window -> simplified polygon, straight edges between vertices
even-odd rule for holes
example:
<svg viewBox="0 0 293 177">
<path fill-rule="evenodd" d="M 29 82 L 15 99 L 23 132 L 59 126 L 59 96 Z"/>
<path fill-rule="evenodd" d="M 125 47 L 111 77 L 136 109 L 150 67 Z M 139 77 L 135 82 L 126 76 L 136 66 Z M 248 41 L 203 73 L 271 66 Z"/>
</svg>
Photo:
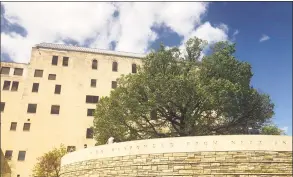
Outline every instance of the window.
<svg viewBox="0 0 293 177">
<path fill-rule="evenodd" d="M 98 65 L 98 64 L 97 60 L 93 60 L 92 63 L 92 69 L 97 69 Z"/>
<path fill-rule="evenodd" d="M 67 146 L 67 152 L 72 152 L 76 150 L 76 147 L 74 146 Z"/>
<path fill-rule="evenodd" d="M 29 131 L 30 129 L 30 127 L 31 123 L 24 123 L 23 130 L 24 131 Z"/>
<path fill-rule="evenodd" d="M 98 103 L 99 100 L 99 96 L 86 95 L 86 103 Z"/>
<path fill-rule="evenodd" d="M 51 108 L 51 114 L 59 114 L 60 106 L 58 105 L 52 105 Z"/>
<path fill-rule="evenodd" d="M 17 81 L 13 81 L 12 84 L 11 91 L 17 91 L 18 89 L 19 82 Z"/>
<path fill-rule="evenodd" d="M 34 77 L 43 77 L 43 70 L 35 70 Z"/>
<path fill-rule="evenodd" d="M 16 131 L 17 126 L 17 122 L 11 122 L 10 131 Z"/>
<path fill-rule="evenodd" d="M 24 161 L 25 159 L 26 151 L 19 151 L 18 157 L 18 161 Z"/>
<path fill-rule="evenodd" d="M 11 160 L 13 151 L 11 150 L 6 150 L 5 153 L 5 159 L 10 160 Z"/>
<path fill-rule="evenodd" d="M 5 102 L 1 102 L 1 112 L 4 112 L 5 106 Z"/>
<path fill-rule="evenodd" d="M 56 74 L 49 74 L 48 76 L 48 80 L 56 80 Z"/>
<path fill-rule="evenodd" d="M 113 62 L 112 65 L 112 71 L 117 72 L 118 70 L 118 63 L 117 62 Z"/>
<path fill-rule="evenodd" d="M 87 144 L 84 144 L 84 148 L 87 148 Z"/>
<path fill-rule="evenodd" d="M 96 87 L 96 79 L 91 79 L 91 87 Z"/>
<path fill-rule="evenodd" d="M 23 68 L 15 68 L 14 71 L 14 75 L 22 76 L 23 74 Z"/>
<path fill-rule="evenodd" d="M 87 128 L 86 134 L 86 138 L 89 139 L 93 139 L 93 128 Z"/>
<path fill-rule="evenodd" d="M 68 66 L 69 58 L 70 57 L 63 57 L 63 66 Z"/>
<path fill-rule="evenodd" d="M 136 64 L 132 64 L 132 73 L 137 73 L 137 68 Z"/>
<path fill-rule="evenodd" d="M 9 90 L 10 88 L 11 81 L 4 81 L 3 90 Z"/>
<path fill-rule="evenodd" d="M 117 81 L 112 81 L 112 87 L 111 85 L 112 89 L 118 88 L 117 87 Z"/>
<path fill-rule="evenodd" d="M 58 63 L 58 56 L 53 56 L 52 59 L 52 65 L 57 65 Z"/>
<path fill-rule="evenodd" d="M 55 89 L 54 93 L 56 94 L 60 94 L 61 92 L 61 85 L 55 85 Z"/>
<path fill-rule="evenodd" d="M 94 116 L 94 113 L 95 109 L 87 109 L 87 116 Z"/>
<path fill-rule="evenodd" d="M 157 110 L 155 109 L 153 109 L 150 114 L 151 120 L 156 120 L 157 118 Z"/>
<path fill-rule="evenodd" d="M 37 105 L 38 104 L 28 104 L 27 114 L 28 113 L 36 113 Z"/>
<path fill-rule="evenodd" d="M 39 83 L 33 83 L 32 92 L 38 92 L 39 87 Z"/>
<path fill-rule="evenodd" d="M 9 75 L 10 69 L 9 67 L 2 67 L 1 70 L 1 74 L 8 75 Z"/>
</svg>

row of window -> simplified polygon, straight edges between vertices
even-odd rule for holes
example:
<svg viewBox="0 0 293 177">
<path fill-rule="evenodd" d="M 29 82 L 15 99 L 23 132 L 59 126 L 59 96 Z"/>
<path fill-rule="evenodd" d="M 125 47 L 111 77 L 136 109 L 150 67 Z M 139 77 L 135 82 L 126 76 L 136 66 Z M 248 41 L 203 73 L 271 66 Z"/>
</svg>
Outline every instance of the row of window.
<svg viewBox="0 0 293 177">
<path fill-rule="evenodd" d="M 10 67 L 1 67 L 1 69 L 0 73 L 4 75 L 9 75 L 10 71 Z M 14 68 L 14 75 L 21 76 L 23 75 L 23 68 Z"/>
<path fill-rule="evenodd" d="M 97 103 L 99 99 L 99 98 L 100 97 L 96 96 L 87 95 L 86 99 L 87 103 Z M 28 104 L 27 114 L 28 113 L 36 113 L 37 108 L 37 104 Z M 60 106 L 58 105 L 52 105 L 51 108 L 51 114 L 59 114 L 60 110 Z M 87 116 L 94 116 L 94 113 L 95 109 L 87 109 Z M 1 112 L 4 112 L 5 106 L 5 102 L 1 102 Z"/>
<path fill-rule="evenodd" d="M 10 129 L 10 131 L 16 131 L 17 127 L 17 122 L 11 122 Z M 23 126 L 23 131 L 30 131 L 30 127 L 31 123 L 24 123 Z"/>
<path fill-rule="evenodd" d="M 93 128 L 87 128 L 86 133 L 86 138 L 89 139 L 93 139 Z M 31 123 L 24 123 L 23 126 L 23 131 L 30 131 Z M 17 127 L 17 122 L 11 122 L 10 129 L 10 131 L 16 131 Z"/>
<path fill-rule="evenodd" d="M 118 70 L 118 64 L 115 60 L 112 64 L 112 70 L 113 72 L 117 72 Z M 92 59 L 92 69 L 97 70 L 98 68 L 98 62 L 95 58 L 93 61 Z M 53 56 L 52 59 L 52 63 L 50 64 L 57 66 L 58 64 L 58 56 Z M 63 60 L 62 65 L 64 66 L 68 66 L 69 58 L 70 57 L 63 57 Z M 137 66 L 136 64 L 132 64 L 132 73 L 136 73 L 137 71 Z"/>
<path fill-rule="evenodd" d="M 25 160 L 26 152 L 27 151 L 19 151 L 18 156 L 18 161 L 24 161 Z M 11 150 L 6 150 L 5 153 L 5 159 L 9 160 L 13 159 L 12 158 L 13 151 Z"/>
<path fill-rule="evenodd" d="M 67 152 L 72 152 L 76 151 L 76 146 L 67 146 Z M 84 144 L 84 148 L 87 148 L 87 144 Z"/>
<path fill-rule="evenodd" d="M 27 114 L 28 113 L 36 113 L 37 108 L 37 104 L 28 104 Z M 49 113 L 54 114 L 59 114 L 60 112 L 60 105 L 51 105 L 51 112 Z M 97 103 L 99 97 L 93 96 L 94 97 L 90 96 L 87 99 L 88 103 Z M 94 113 L 95 109 L 87 109 L 87 116 L 94 116 Z M 5 104 L 4 105 L 5 107 Z"/>
<path fill-rule="evenodd" d="M 43 70 L 36 69 L 34 73 L 34 77 L 43 77 Z M 48 76 L 48 80 L 56 80 L 56 74 L 49 74 Z"/>
<path fill-rule="evenodd" d="M 12 87 L 11 85 L 11 81 L 4 81 L 3 88 L 2 90 L 10 90 L 10 85 L 11 87 L 11 91 L 18 91 L 19 82 L 17 81 L 13 81 L 12 83 Z M 32 90 L 32 92 L 38 92 L 39 88 L 39 83 L 33 83 Z M 54 93 L 56 94 L 60 94 L 61 92 L 61 85 L 57 85 L 59 84 L 55 85 L 55 89 Z M 91 84 L 90 82 L 91 87 L 96 87 L 96 83 L 97 83 L 96 79 L 91 79 Z M 111 88 L 115 89 L 116 87 L 117 89 L 117 81 L 112 81 L 111 86 Z"/>
<path fill-rule="evenodd" d="M 2 90 L 10 90 L 10 85 L 11 87 L 11 91 L 18 91 L 19 82 L 17 81 L 13 81 L 12 83 L 12 87 L 11 85 L 11 81 L 4 81 L 3 88 Z M 38 92 L 39 87 L 39 83 L 33 83 L 32 90 L 32 92 Z M 56 94 L 60 94 L 61 92 L 61 85 L 55 85 L 55 89 L 54 93 Z"/>
<path fill-rule="evenodd" d="M 69 61 L 69 57 L 63 57 L 62 66 L 68 66 Z M 58 56 L 53 56 L 52 59 L 52 65 L 56 65 L 57 67 L 58 63 Z"/>
<path fill-rule="evenodd" d="M 12 83 L 12 87 L 11 85 L 11 81 L 4 81 L 3 88 L 2 90 L 10 90 L 10 85 L 11 87 L 11 91 L 18 91 L 19 82 L 17 81 L 13 81 Z"/>
<path fill-rule="evenodd" d="M 11 160 L 13 156 L 13 150 L 7 150 L 6 149 L 5 154 L 4 156 L 6 160 Z M 18 161 L 24 161 L 26 156 L 26 151 L 19 151 L 18 154 Z M 76 151 L 76 146 L 67 146 L 67 152 L 72 152 Z M 87 148 L 87 144 L 84 144 L 84 148 Z M 21 175 L 17 175 L 18 177 Z"/>
<path fill-rule="evenodd" d="M 0 73 L 4 75 L 9 75 L 10 71 L 10 67 L 2 67 Z M 14 75 L 21 76 L 23 75 L 23 68 L 15 68 L 14 71 Z M 118 64 L 115 60 L 112 64 L 112 71 L 114 72 L 118 72 Z M 43 75 L 43 70 L 35 70 L 34 77 L 42 77 Z M 69 57 L 63 57 L 63 60 L 62 65 L 64 66 L 68 66 L 69 61 Z M 95 58 L 92 62 L 92 69 L 98 69 L 98 62 Z M 52 61 L 52 65 L 56 65 L 57 67 L 58 61 L 58 56 L 53 56 Z M 137 66 L 136 64 L 132 64 L 132 73 L 137 73 Z M 50 78 L 49 80 L 51 80 Z M 54 78 L 53 80 L 55 80 Z"/>
</svg>

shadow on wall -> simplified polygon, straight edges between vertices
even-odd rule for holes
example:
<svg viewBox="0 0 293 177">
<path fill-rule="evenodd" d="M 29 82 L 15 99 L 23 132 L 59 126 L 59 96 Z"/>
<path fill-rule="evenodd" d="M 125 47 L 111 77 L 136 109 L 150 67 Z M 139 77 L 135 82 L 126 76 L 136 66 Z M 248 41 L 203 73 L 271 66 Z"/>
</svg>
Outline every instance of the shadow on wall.
<svg viewBox="0 0 293 177">
<path fill-rule="evenodd" d="M 11 169 L 6 159 L 5 158 L 4 154 L 3 153 L 2 149 L 0 149 L 1 153 L 0 155 L 1 157 L 1 177 L 11 177 Z"/>
</svg>

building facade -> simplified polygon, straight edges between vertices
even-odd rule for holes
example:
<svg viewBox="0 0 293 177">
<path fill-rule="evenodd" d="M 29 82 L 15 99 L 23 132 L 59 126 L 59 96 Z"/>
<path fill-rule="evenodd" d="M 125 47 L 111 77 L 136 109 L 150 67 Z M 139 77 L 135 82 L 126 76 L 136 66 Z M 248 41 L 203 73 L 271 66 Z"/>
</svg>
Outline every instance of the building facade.
<svg viewBox="0 0 293 177">
<path fill-rule="evenodd" d="M 53 148 L 58 147 L 63 144 L 70 150 L 76 150 L 96 145 L 92 133 L 93 115 L 96 104 L 101 97 L 109 96 L 111 90 L 118 86 L 116 79 L 123 74 L 136 73 L 136 67 L 141 64 L 141 59 L 145 55 L 94 49 L 56 44 L 41 43 L 32 48 L 30 62 L 28 64 L 1 62 L 1 148 L 11 168 L 11 177 L 28 177 L 32 176 L 32 170 L 37 161 L 37 157 L 39 157 Z"/>
</svg>

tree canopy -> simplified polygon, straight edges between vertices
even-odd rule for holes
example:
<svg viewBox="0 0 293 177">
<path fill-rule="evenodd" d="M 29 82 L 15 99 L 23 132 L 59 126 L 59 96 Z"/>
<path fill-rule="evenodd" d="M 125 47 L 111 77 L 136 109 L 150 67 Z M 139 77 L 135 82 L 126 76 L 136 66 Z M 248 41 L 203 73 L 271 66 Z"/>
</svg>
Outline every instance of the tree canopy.
<svg viewBox="0 0 293 177">
<path fill-rule="evenodd" d="M 239 61 L 234 55 L 236 50 L 235 45 L 228 42 L 219 42 L 209 47 L 210 54 L 203 57 L 203 49 L 207 47 L 207 42 L 195 37 L 187 41 L 184 52 L 175 47 L 175 48 L 166 49 L 162 44 L 160 49 L 147 55 L 142 61 L 142 66 L 138 68 L 138 73 L 125 75 L 118 79 L 118 87 L 110 93 L 110 97 L 103 97 L 97 105 L 94 122 L 94 136 L 98 144 L 104 144 L 109 137 L 113 136 L 116 140 L 121 141 L 167 137 L 213 135 L 240 134 L 246 134 L 249 127 L 260 129 L 274 114 L 274 105 L 271 101 L 269 95 L 260 92 L 251 86 L 250 82 L 253 75 L 250 63 Z"/>
<path fill-rule="evenodd" d="M 34 167 L 33 172 L 34 176 L 51 177 L 60 177 L 60 171 L 61 159 L 67 152 L 66 147 L 62 145 L 58 148 L 55 148 L 50 151 L 46 153 L 42 156 L 37 159 L 38 161 L 36 165 Z"/>
<path fill-rule="evenodd" d="M 279 128 L 275 125 L 273 124 L 268 124 L 270 125 L 266 125 L 261 128 L 261 134 L 268 135 L 285 135 L 285 131 Z"/>
</svg>

